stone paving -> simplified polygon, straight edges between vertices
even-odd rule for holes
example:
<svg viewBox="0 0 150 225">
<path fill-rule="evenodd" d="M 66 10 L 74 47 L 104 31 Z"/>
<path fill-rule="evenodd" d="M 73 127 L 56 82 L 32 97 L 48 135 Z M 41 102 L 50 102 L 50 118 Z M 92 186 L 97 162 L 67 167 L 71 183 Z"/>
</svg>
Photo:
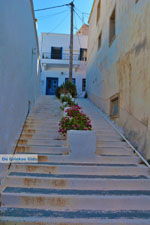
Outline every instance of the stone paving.
<svg viewBox="0 0 150 225">
<path fill-rule="evenodd" d="M 13 225 L 84 225 L 141 225 L 150 224 L 150 187 L 149 170 L 132 151 L 129 147 L 109 124 L 102 118 L 98 108 L 92 104 L 88 99 L 78 99 L 79 106 L 82 106 L 83 110 L 92 120 L 93 127 L 96 132 L 97 142 L 97 147 L 95 157 L 90 162 L 83 159 L 79 161 L 70 157 L 70 150 L 67 141 L 62 139 L 57 132 L 58 128 L 58 123 L 62 115 L 59 101 L 54 97 L 45 96 L 40 98 L 36 105 L 28 117 L 22 134 L 16 149 L 16 153 L 34 153 L 39 155 L 39 164 L 12 164 L 7 177 L 3 181 L 1 197 L 0 225 L 4 225 L 8 224 Z"/>
</svg>

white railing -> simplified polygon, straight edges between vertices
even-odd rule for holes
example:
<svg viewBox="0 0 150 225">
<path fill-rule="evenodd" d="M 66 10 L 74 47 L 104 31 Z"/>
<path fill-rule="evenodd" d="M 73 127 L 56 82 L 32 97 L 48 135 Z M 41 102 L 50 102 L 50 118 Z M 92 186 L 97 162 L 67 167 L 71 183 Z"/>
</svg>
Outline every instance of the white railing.
<svg viewBox="0 0 150 225">
<path fill-rule="evenodd" d="M 70 58 L 70 54 L 66 53 L 58 54 L 52 54 L 48 52 L 43 52 L 41 57 L 43 58 L 41 59 L 48 59 L 63 60 L 69 60 Z M 78 54 L 73 54 L 73 60 L 76 61 L 87 61 L 87 57 L 82 57 Z"/>
</svg>

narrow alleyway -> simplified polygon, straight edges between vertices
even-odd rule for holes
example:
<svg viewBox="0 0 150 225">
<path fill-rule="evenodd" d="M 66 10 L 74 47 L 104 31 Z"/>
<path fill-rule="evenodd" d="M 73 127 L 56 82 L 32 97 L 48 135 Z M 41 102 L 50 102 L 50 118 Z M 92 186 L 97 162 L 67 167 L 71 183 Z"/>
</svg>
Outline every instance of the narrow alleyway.
<svg viewBox="0 0 150 225">
<path fill-rule="evenodd" d="M 37 104 L 29 115 L 27 120 L 16 150 L 17 153 L 37 153 L 39 156 L 39 164 L 15 164 L 11 165 L 9 173 L 3 182 L 3 190 L 1 194 L 1 200 L 2 206 L 0 214 L 0 225 L 58 225 L 130 225 L 150 225 L 150 187 L 149 170 L 145 165 L 141 164 L 141 160 L 134 154 L 130 148 L 107 122 L 100 116 L 99 111 L 91 102 L 85 99 L 79 99 L 78 101 L 84 112 L 88 114 L 92 120 L 93 126 L 96 132 L 97 138 L 97 142 L 96 159 L 90 162 L 82 161 L 77 163 L 76 159 L 69 159 L 69 147 L 66 141 L 61 139 L 57 132 L 58 128 L 58 123 L 62 115 L 59 101 L 54 97 L 41 97 Z"/>
</svg>

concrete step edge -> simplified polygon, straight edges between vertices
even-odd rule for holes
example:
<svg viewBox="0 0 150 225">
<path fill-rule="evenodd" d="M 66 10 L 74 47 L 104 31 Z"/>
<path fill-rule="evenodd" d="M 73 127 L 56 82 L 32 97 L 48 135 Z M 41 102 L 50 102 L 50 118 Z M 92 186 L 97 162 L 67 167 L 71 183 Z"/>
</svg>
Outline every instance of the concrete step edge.
<svg viewBox="0 0 150 225">
<path fill-rule="evenodd" d="M 77 217 L 76 217 L 72 219 L 68 218 L 68 219 L 63 218 L 49 217 L 51 218 L 43 217 L 42 218 L 36 217 L 32 218 L 24 217 L 19 217 L 19 218 L 8 216 L 10 217 L 0 217 L 1 221 L 1 225 L 149 225 L 150 223 L 150 219 L 138 218 L 140 217 L 131 219 L 129 218 L 116 219 L 108 218 L 104 219 L 96 218 L 98 219 L 92 218 L 86 218 L 80 219 Z"/>
</svg>

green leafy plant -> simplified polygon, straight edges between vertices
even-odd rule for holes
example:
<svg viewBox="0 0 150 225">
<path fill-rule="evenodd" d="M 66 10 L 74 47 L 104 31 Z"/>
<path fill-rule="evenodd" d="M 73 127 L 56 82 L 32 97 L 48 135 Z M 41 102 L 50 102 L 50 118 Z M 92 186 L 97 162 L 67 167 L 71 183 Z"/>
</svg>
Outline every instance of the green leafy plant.
<svg viewBox="0 0 150 225">
<path fill-rule="evenodd" d="M 77 105 L 76 104 L 72 99 L 70 96 L 64 95 L 64 96 L 60 98 L 62 103 L 66 103 L 66 107 L 71 106 Z"/>
<path fill-rule="evenodd" d="M 73 100 L 68 96 L 64 95 L 64 96 L 60 98 L 62 103 L 65 102 L 69 102 Z"/>
<path fill-rule="evenodd" d="M 56 89 L 56 97 L 60 98 L 61 94 L 65 94 L 70 93 L 73 98 L 75 98 L 77 96 L 77 92 L 76 87 L 72 82 L 68 81 L 65 82 L 65 83 L 60 86 Z"/>
<path fill-rule="evenodd" d="M 74 99 L 77 95 L 76 85 L 69 81 L 66 81 L 65 84 L 65 88 L 67 89 L 68 93 L 70 93 Z"/>
</svg>

